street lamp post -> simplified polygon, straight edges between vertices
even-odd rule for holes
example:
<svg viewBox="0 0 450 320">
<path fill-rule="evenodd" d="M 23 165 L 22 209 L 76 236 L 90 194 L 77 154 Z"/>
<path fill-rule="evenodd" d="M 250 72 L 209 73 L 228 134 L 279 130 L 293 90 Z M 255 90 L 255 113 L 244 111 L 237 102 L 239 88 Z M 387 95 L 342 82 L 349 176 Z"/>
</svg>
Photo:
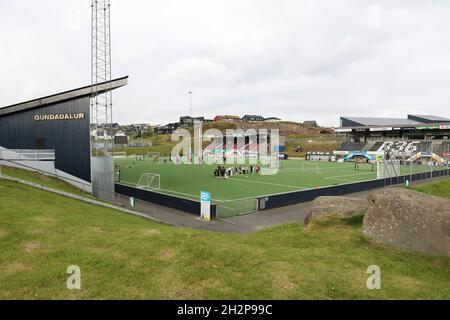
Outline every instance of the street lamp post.
<svg viewBox="0 0 450 320">
<path fill-rule="evenodd" d="M 192 104 L 192 93 L 194 92 L 190 91 L 189 92 L 190 102 L 189 110 L 189 114 L 192 118 L 193 115 Z"/>
</svg>

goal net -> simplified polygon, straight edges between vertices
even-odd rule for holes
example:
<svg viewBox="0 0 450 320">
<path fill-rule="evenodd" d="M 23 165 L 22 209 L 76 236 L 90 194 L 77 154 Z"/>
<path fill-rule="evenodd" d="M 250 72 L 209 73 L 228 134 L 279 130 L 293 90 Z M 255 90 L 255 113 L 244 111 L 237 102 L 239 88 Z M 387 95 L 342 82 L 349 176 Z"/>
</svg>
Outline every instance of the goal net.
<svg viewBox="0 0 450 320">
<path fill-rule="evenodd" d="M 140 177 L 136 185 L 138 189 L 153 190 L 159 190 L 160 188 L 160 176 L 159 174 L 149 173 L 145 173 L 140 176 Z"/>
<path fill-rule="evenodd" d="M 310 162 L 302 161 L 301 168 L 301 172 L 316 173 L 321 173 L 319 163 L 315 162 Z"/>
<path fill-rule="evenodd" d="M 400 170 L 400 161 L 383 161 L 377 163 L 377 179 L 381 179 L 392 178 L 397 177 L 401 175 Z"/>
<path fill-rule="evenodd" d="M 374 172 L 375 170 L 375 166 L 373 162 L 355 162 L 355 171 L 367 171 Z"/>
</svg>

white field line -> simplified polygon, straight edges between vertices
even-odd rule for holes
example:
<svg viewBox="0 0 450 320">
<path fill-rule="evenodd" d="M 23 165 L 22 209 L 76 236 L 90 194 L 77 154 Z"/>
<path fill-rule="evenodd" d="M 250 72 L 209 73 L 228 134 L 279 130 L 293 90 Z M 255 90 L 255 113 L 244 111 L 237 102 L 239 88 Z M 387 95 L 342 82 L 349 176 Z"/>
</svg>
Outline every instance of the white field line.
<svg viewBox="0 0 450 320">
<path fill-rule="evenodd" d="M 252 180 L 246 180 L 234 178 L 229 178 L 229 180 L 234 181 L 239 181 L 243 182 L 256 183 L 269 185 L 278 186 L 289 188 L 297 190 L 301 190 L 308 189 L 303 187 L 288 185 L 275 183 L 258 181 Z"/>
<path fill-rule="evenodd" d="M 173 194 L 177 194 L 182 195 L 188 197 L 185 199 L 190 200 L 194 200 L 191 198 L 200 199 L 200 196 L 187 193 L 180 192 L 172 190 L 164 189 L 158 189 L 156 190 L 150 190 L 153 192 L 159 193 L 167 195 Z M 120 183 L 131 186 L 132 187 L 137 188 L 135 183 L 133 183 L 125 181 L 121 181 L 118 183 Z M 237 201 L 235 200 L 226 200 L 210 199 L 213 200 L 211 201 L 223 203 L 221 202 L 226 202 Z"/>
<path fill-rule="evenodd" d="M 311 168 L 311 170 L 299 168 L 293 167 L 295 168 L 285 168 L 279 169 L 279 172 L 282 173 L 298 172 L 303 173 L 307 173 L 309 172 L 314 173 L 314 172 Z M 343 169 L 343 167 L 338 166 L 330 167 L 320 167 L 319 165 L 319 173 L 322 173 L 326 171 L 342 170 Z M 346 168 L 344 168 L 344 169 L 348 169 Z"/>
<path fill-rule="evenodd" d="M 303 187 L 281 184 L 266 182 L 257 181 L 251 180 L 245 180 L 234 178 L 230 178 L 229 181 L 238 181 L 271 185 L 284 187 L 292 189 L 295 191 L 302 191 L 314 189 L 310 187 Z M 196 199 L 200 199 L 200 196 L 166 189 L 160 189 L 153 191 L 158 193 L 167 194 L 177 194 L 185 196 L 189 200 Z M 227 200 L 211 199 L 213 201 L 219 203 L 224 203 L 235 202 L 253 199 L 262 198 L 270 196 L 278 195 L 284 193 L 277 193 L 268 195 L 248 197 L 236 199 Z M 352 180 L 346 179 L 340 179 L 338 178 L 352 177 L 350 176 L 372 174 L 372 172 L 368 172 L 366 173 L 354 174 L 340 175 L 338 176 L 324 177 L 324 179 L 331 180 L 338 180 L 346 182 L 354 183 L 359 181 Z M 285 169 L 280 169 L 280 171 L 287 172 L 296 172 L 303 173 L 300 168 L 287 168 Z M 126 181 L 120 181 L 120 183 L 123 183 L 136 188 L 136 184 Z M 331 170 L 338 169 L 343 169 L 339 165 L 331 168 L 326 168 Z M 320 188 L 326 188 L 334 185 L 328 186 L 323 186 Z"/>
<path fill-rule="evenodd" d="M 350 182 L 354 182 L 352 183 L 358 182 L 357 180 L 353 180 L 340 178 L 324 178 L 327 179 L 337 181 Z"/>
<path fill-rule="evenodd" d="M 326 177 L 323 179 L 329 179 L 345 177 L 359 176 L 364 175 L 373 174 L 373 172 L 364 172 L 366 173 L 352 174 L 342 175 Z"/>
<path fill-rule="evenodd" d="M 334 176 L 328 177 L 323 178 L 327 180 L 332 180 L 348 182 L 361 182 L 357 180 L 343 179 L 344 178 L 348 177 L 361 176 L 366 175 L 373 174 L 372 172 L 369 172 L 365 173 L 354 174 Z"/>
<path fill-rule="evenodd" d="M 196 198 L 200 198 L 200 196 L 197 196 L 192 194 L 180 192 L 175 191 L 166 189 L 160 189 L 162 188 L 155 190 L 147 190 L 150 191 L 159 193 L 163 193 L 165 192 L 179 194 L 187 196 Z M 125 184 L 139 189 L 136 185 L 136 183 L 132 183 L 127 181 L 120 181 L 119 183 Z M 164 192 L 159 192 L 159 191 L 163 191 Z M 191 200 L 193 199 L 188 199 Z M 212 200 L 214 200 L 213 198 Z"/>
<path fill-rule="evenodd" d="M 266 197 L 279 194 L 284 194 L 282 193 L 277 193 L 275 194 L 265 195 L 261 196 L 257 195 L 255 196 L 236 199 L 227 200 L 211 199 L 213 201 L 219 203 L 224 203 L 237 202 L 246 200 L 257 199 L 262 197 Z M 152 191 L 155 192 L 165 194 L 177 194 L 182 195 L 188 197 L 188 201 L 193 199 L 191 198 L 200 199 L 200 196 L 197 196 L 192 194 L 175 191 L 166 189 L 160 189 Z M 295 186 L 279 185 L 284 187 L 288 187 L 297 191 L 308 190 L 312 188 L 306 188 Z M 124 181 L 120 181 L 120 183 L 131 186 L 132 187 L 136 187 L 136 184 L 134 184 L 130 182 Z M 228 179 L 231 180 L 236 180 L 248 182 L 260 183 L 269 184 L 273 184 L 271 183 L 259 182 L 255 181 L 251 181 L 235 179 Z"/>
</svg>

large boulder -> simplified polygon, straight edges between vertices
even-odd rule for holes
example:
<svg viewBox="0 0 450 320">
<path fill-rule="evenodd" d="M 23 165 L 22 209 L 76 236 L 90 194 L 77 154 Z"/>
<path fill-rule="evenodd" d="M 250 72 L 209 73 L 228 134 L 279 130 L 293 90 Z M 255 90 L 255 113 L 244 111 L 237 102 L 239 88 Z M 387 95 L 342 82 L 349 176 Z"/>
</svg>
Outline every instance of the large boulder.
<svg viewBox="0 0 450 320">
<path fill-rule="evenodd" d="M 425 253 L 439 255 L 446 255 L 450 256 L 450 200 L 443 198 L 431 196 L 421 193 L 405 189 L 395 188 L 391 188 L 372 192 L 368 197 L 371 203 L 371 207 L 366 211 L 363 224 L 363 234 L 372 239 L 379 242 L 403 249 Z"/>
<path fill-rule="evenodd" d="M 369 203 L 367 199 L 354 198 L 346 197 L 341 197 L 323 196 L 315 199 L 312 203 L 308 217 L 305 220 L 305 224 L 307 224 L 315 217 L 330 215 L 346 216 L 347 217 L 363 214 L 367 211 L 369 207 Z"/>
</svg>

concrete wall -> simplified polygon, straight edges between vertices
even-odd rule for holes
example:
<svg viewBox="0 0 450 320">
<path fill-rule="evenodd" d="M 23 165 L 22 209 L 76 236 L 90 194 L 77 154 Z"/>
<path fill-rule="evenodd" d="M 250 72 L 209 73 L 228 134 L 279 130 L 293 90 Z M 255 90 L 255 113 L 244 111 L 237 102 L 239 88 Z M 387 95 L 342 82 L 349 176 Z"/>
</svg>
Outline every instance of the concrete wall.
<svg viewBox="0 0 450 320">
<path fill-rule="evenodd" d="M 115 202 L 115 193 L 114 170 L 114 165 L 112 157 L 91 157 L 92 173 L 92 177 L 93 195 L 102 200 L 109 202 Z"/>
</svg>

